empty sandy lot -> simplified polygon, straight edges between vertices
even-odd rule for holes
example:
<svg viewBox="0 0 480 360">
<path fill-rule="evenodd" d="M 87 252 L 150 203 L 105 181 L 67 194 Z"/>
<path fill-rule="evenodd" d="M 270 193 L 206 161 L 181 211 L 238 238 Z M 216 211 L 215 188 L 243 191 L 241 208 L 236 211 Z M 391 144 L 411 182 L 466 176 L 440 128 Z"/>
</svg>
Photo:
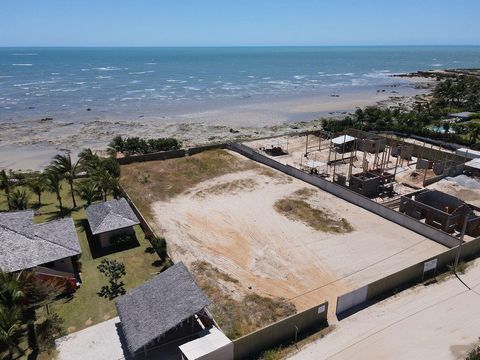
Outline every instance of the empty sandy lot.
<svg viewBox="0 0 480 360">
<path fill-rule="evenodd" d="M 337 296 L 365 284 L 416 263 L 447 249 L 436 243 L 314 187 L 265 167 L 260 166 L 246 171 L 223 175 L 200 183 L 187 191 L 168 200 L 153 202 L 152 207 L 156 222 L 166 238 L 174 260 L 191 264 L 199 259 L 206 261 L 239 281 L 237 288 L 231 289 L 233 297 L 239 291 L 290 299 L 300 311 L 328 299 L 333 311 Z M 291 219 L 276 211 L 274 205 L 278 200 L 294 196 L 296 192 L 305 188 L 312 189 L 306 200 L 311 206 L 339 219 L 344 218 L 353 227 L 353 231 L 345 233 L 324 232 L 316 230 L 301 221 Z M 251 161 L 241 157 L 241 161 Z"/>
</svg>

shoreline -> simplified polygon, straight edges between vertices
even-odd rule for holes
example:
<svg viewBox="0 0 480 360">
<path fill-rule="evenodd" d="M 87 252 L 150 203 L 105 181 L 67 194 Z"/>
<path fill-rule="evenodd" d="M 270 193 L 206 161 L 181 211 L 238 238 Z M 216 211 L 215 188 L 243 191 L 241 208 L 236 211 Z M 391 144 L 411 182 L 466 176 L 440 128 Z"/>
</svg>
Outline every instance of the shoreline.
<svg viewBox="0 0 480 360">
<path fill-rule="evenodd" d="M 328 89 L 320 94 L 308 95 L 294 95 L 269 99 L 256 99 L 210 104 L 206 107 L 186 106 L 182 112 L 168 115 L 142 116 L 132 120 L 109 114 L 97 116 L 93 112 L 91 120 L 60 119 L 38 120 L 0 121 L 0 169 L 27 170 L 40 170 L 45 167 L 53 156 L 60 152 L 70 151 L 74 156 L 87 147 L 97 150 L 105 149 L 109 142 L 115 135 L 149 137 L 174 137 L 183 142 L 184 146 L 193 146 L 207 143 L 275 135 L 290 131 L 293 129 L 304 130 L 320 127 L 320 118 L 344 116 L 358 108 L 372 105 L 409 107 L 417 95 L 427 95 L 431 86 L 432 80 L 421 78 L 409 78 L 407 83 L 395 85 L 335 89 L 338 97 L 331 96 L 332 89 Z"/>
</svg>

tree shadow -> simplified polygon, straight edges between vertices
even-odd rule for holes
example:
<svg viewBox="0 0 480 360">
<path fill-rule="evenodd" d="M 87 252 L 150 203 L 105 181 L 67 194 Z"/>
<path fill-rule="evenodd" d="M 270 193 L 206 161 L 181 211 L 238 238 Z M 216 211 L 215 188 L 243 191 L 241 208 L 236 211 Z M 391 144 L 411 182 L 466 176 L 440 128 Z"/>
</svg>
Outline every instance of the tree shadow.
<svg viewBox="0 0 480 360">
<path fill-rule="evenodd" d="M 156 253 L 156 251 L 153 247 L 149 246 L 151 247 L 148 247 L 145 249 L 145 253 L 151 254 Z"/>
</svg>

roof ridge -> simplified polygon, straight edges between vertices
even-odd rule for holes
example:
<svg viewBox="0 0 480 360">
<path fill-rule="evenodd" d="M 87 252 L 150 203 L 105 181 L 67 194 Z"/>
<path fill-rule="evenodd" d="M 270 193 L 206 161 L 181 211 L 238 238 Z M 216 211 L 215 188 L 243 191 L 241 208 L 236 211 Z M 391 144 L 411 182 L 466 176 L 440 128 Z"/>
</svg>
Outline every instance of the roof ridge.
<svg viewBox="0 0 480 360">
<path fill-rule="evenodd" d="M 47 242 L 62 248 L 73 251 L 78 252 L 78 250 L 76 249 L 74 249 L 64 245 L 56 243 L 56 242 L 49 240 L 36 234 L 35 235 L 36 237 Z M 34 240 L 36 239 L 31 239 Z"/>
</svg>

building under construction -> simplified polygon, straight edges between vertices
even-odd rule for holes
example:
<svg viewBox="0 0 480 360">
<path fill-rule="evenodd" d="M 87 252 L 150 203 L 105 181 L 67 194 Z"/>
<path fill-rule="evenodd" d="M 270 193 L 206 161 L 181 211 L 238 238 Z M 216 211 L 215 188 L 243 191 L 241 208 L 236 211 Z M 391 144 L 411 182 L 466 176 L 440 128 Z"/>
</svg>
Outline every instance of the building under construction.
<svg viewBox="0 0 480 360">
<path fill-rule="evenodd" d="M 419 220 L 424 220 L 426 224 L 440 229 L 448 233 L 462 233 L 474 237 L 480 236 L 480 208 L 467 203 L 451 195 L 439 191 L 426 189 L 414 193 L 402 196 L 400 202 L 400 207 L 399 211 Z"/>
</svg>

